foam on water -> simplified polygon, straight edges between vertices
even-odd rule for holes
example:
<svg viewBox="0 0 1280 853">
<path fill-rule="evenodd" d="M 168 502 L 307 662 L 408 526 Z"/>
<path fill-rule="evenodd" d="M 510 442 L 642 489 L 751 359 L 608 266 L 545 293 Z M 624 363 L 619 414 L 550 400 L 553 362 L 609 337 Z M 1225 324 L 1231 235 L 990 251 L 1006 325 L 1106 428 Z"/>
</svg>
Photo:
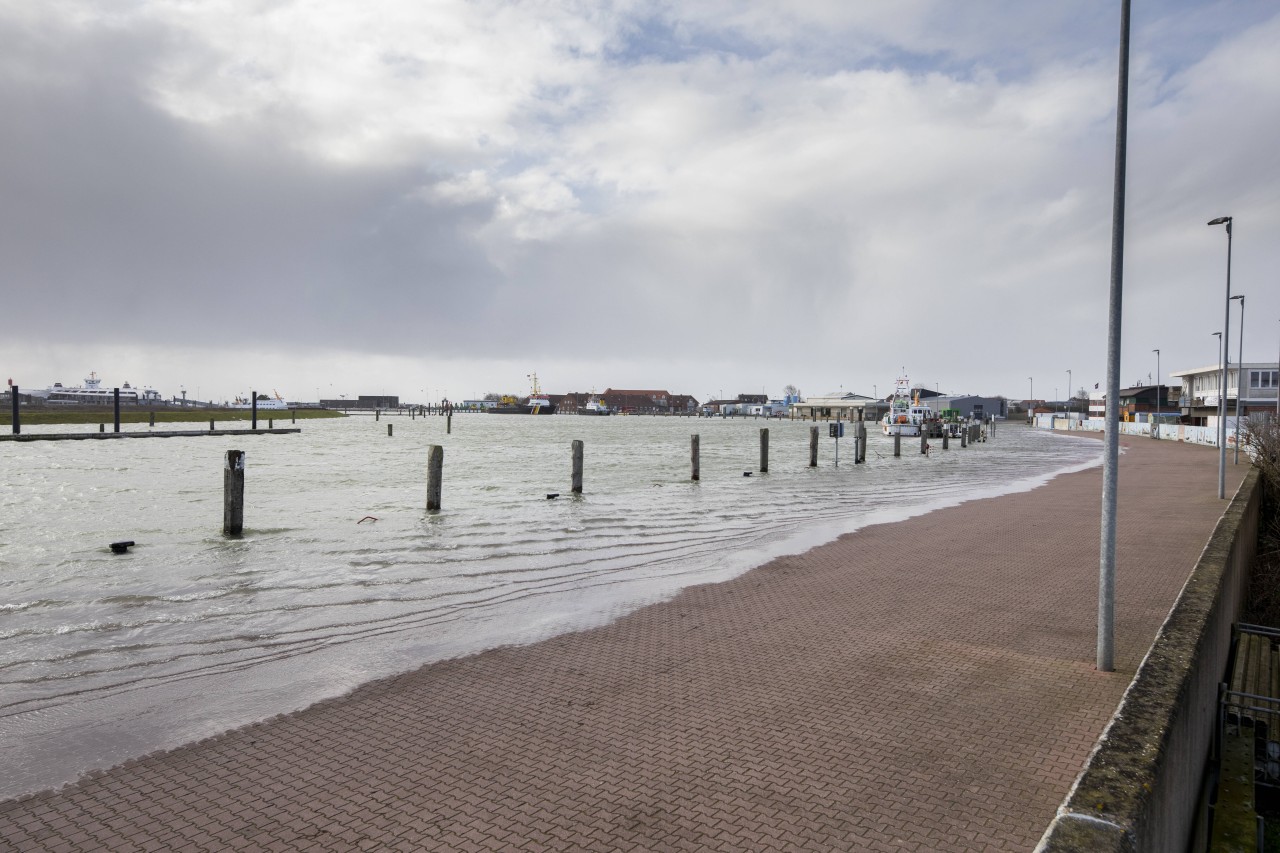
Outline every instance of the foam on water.
<svg viewBox="0 0 1280 853">
<path fill-rule="evenodd" d="M 922 457 L 914 440 L 893 460 L 890 440 L 871 430 L 867 465 L 852 466 L 852 441 L 842 441 L 841 465 L 832 466 L 832 440 L 822 435 L 820 467 L 807 468 L 809 423 L 649 418 L 502 417 L 456 416 L 449 436 L 441 418 L 396 418 L 394 439 L 372 418 L 305 422 L 301 435 L 6 444 L 0 474 L 0 759 L 8 771 L 0 781 L 0 798 L 46 787 L 144 753 L 173 746 L 347 692 L 364 681 L 446 658 L 598 625 L 692 584 L 725 580 L 779 555 L 797 553 L 869 524 L 891 522 L 968 500 L 1033 488 L 1057 474 L 1100 463 L 1101 444 L 1000 423 L 991 442 Z M 245 535 L 235 540 L 220 536 L 222 457 L 229 447 L 247 451 Z M 445 445 L 444 512 L 424 513 L 426 446 Z M 570 440 L 585 440 L 585 495 L 569 496 Z M 770 474 L 742 477 L 758 462 L 758 429 L 770 427 Z M 688 482 L 689 435 L 700 433 L 701 482 Z M 114 555 L 105 546 L 121 538 L 138 542 L 128 554 Z"/>
</svg>

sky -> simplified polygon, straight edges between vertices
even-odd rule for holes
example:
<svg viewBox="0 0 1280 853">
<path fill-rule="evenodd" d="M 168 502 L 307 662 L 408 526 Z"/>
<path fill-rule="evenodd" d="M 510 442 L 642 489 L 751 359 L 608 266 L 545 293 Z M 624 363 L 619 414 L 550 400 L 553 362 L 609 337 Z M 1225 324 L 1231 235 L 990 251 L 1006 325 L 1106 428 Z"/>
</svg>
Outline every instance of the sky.
<svg viewBox="0 0 1280 853">
<path fill-rule="evenodd" d="M 0 372 L 25 389 L 88 377 L 220 401 L 257 389 L 296 401 L 387 393 L 415 402 L 528 392 L 531 372 L 548 393 L 646 387 L 703 399 L 747 393 L 888 393 L 898 375 L 944 392 L 1056 399 L 1106 381 L 1120 0 L 829 1 L 467 0 L 171 0 L 0 0 Z M 1280 340 L 1280 9 L 1273 0 L 1133 2 L 1121 386 L 1215 363 L 1225 310 L 1227 235 L 1207 220 L 1233 215 L 1232 292 L 1245 294 L 1244 361 L 1276 361 Z M 1240 312 L 1233 302 L 1230 351 L 1236 358 Z"/>
</svg>

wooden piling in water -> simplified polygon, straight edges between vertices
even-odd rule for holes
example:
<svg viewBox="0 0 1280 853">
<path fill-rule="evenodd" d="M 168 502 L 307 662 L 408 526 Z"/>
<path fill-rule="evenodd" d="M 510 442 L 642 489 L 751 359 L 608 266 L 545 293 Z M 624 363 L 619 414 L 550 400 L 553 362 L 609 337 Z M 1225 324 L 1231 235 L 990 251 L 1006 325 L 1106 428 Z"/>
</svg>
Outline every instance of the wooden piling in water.
<svg viewBox="0 0 1280 853">
<path fill-rule="evenodd" d="M 105 424 L 100 422 L 99 427 L 99 432 L 104 434 L 105 430 Z"/>
<path fill-rule="evenodd" d="M 155 414 L 154 410 L 149 412 L 149 426 L 154 428 L 155 422 Z"/>
<path fill-rule="evenodd" d="M 258 411 L 257 406 L 257 396 L 256 391 L 251 391 L 251 398 L 252 422 L 251 428 L 255 431 L 257 428 L 257 415 Z"/>
<path fill-rule="evenodd" d="M 113 432 L 120 433 L 120 395 L 119 388 L 113 388 Z"/>
<path fill-rule="evenodd" d="M 582 494 L 583 467 L 583 442 L 580 440 L 573 440 L 571 444 L 572 461 L 571 492 L 574 494 Z"/>
<path fill-rule="evenodd" d="M 894 433 L 894 457 L 896 458 L 901 456 L 901 433 L 899 431 Z"/>
<path fill-rule="evenodd" d="M 944 426 L 942 438 L 942 448 L 944 451 L 949 449 L 949 429 Z"/>
<path fill-rule="evenodd" d="M 759 471 L 762 473 L 768 473 L 769 428 L 760 428 L 760 458 Z"/>
<path fill-rule="evenodd" d="M 242 450 L 227 450 L 224 465 L 224 510 L 223 531 L 224 535 L 233 536 L 241 535 L 243 527 L 245 454 Z"/>
<path fill-rule="evenodd" d="M 961 443 L 962 448 L 967 448 L 967 439 L 969 432 L 969 428 L 966 424 L 962 429 L 960 433 Z"/>
<path fill-rule="evenodd" d="M 928 451 L 928 441 L 927 428 L 922 424 L 921 433 L 920 451 L 922 455 L 926 455 Z"/>
<path fill-rule="evenodd" d="M 446 416 L 446 434 L 451 434 L 452 411 L 450 410 Z"/>
<path fill-rule="evenodd" d="M 209 422 L 209 428 L 210 432 L 216 431 L 215 430 L 215 424 L 214 419 L 211 418 Z"/>
<path fill-rule="evenodd" d="M 393 424 L 389 423 L 387 425 L 387 436 L 392 438 L 393 434 Z"/>
<path fill-rule="evenodd" d="M 691 481 L 700 481 L 700 434 L 691 434 Z"/>
<path fill-rule="evenodd" d="M 20 420 L 20 412 L 19 387 L 15 385 L 10 387 L 11 401 L 11 408 L 12 412 L 11 419 L 12 434 L 17 435 L 21 433 Z"/>
<path fill-rule="evenodd" d="M 426 508 L 429 513 L 441 510 L 443 447 L 439 445 L 429 445 L 428 450 L 428 479 Z"/>
<path fill-rule="evenodd" d="M 818 448 L 819 440 L 819 428 L 813 425 L 810 429 L 809 454 L 809 467 L 817 467 Z"/>
</svg>

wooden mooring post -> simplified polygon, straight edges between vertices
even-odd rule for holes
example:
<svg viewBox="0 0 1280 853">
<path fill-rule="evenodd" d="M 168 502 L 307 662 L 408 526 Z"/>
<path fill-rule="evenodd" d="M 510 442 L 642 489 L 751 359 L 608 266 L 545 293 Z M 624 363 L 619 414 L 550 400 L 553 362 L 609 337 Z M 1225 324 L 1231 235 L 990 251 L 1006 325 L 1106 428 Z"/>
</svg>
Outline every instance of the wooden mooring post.
<svg viewBox="0 0 1280 853">
<path fill-rule="evenodd" d="M 897 458 L 901 456 L 901 433 L 899 431 L 894 433 L 894 457 Z"/>
<path fill-rule="evenodd" d="M 215 430 L 215 423 L 214 419 L 211 418 L 209 422 L 209 428 L 210 432 L 216 431 Z"/>
<path fill-rule="evenodd" d="M 120 393 L 119 388 L 113 388 L 113 432 L 120 433 Z"/>
<path fill-rule="evenodd" d="M 966 424 L 962 429 L 960 433 L 961 444 L 961 448 L 967 448 L 967 439 L 969 432 L 969 428 Z"/>
<path fill-rule="evenodd" d="M 237 536 L 241 534 L 243 529 L 245 454 L 242 450 L 228 450 L 225 457 L 224 474 L 224 508 L 223 531 L 224 535 Z"/>
<path fill-rule="evenodd" d="M 155 422 L 155 414 L 154 410 L 149 412 L 149 426 L 154 428 Z"/>
<path fill-rule="evenodd" d="M 426 508 L 428 512 L 435 512 L 441 510 L 442 479 L 443 457 L 444 448 L 439 445 L 429 445 L 428 450 L 428 478 Z"/>
<path fill-rule="evenodd" d="M 446 416 L 446 434 L 451 434 L 452 410 L 450 410 Z"/>
<path fill-rule="evenodd" d="M 809 450 L 809 467 L 817 467 L 818 448 L 819 440 L 819 428 L 815 426 L 810 427 Z"/>
<path fill-rule="evenodd" d="M 571 444 L 572 461 L 571 490 L 573 494 L 582 494 L 583 464 L 583 441 L 579 440 L 573 440 Z"/>
<path fill-rule="evenodd" d="M 942 438 L 942 448 L 944 451 L 949 449 L 949 429 L 945 425 L 944 428 Z"/>
<path fill-rule="evenodd" d="M 921 433 L 920 451 L 922 455 L 927 455 L 928 451 L 928 429 L 922 424 Z"/>
<path fill-rule="evenodd" d="M 768 473 L 769 428 L 760 428 L 760 458 L 759 471 L 762 473 Z"/>
<path fill-rule="evenodd" d="M 865 422 L 859 419 L 855 440 L 855 464 L 863 464 L 866 460 L 867 438 L 867 431 Z"/>
<path fill-rule="evenodd" d="M 393 424 L 388 422 L 387 427 L 387 436 L 392 438 L 393 434 Z"/>
<path fill-rule="evenodd" d="M 257 406 L 257 394 L 254 390 L 251 394 L 251 398 L 252 422 L 251 427 L 253 430 L 257 430 L 257 415 L 258 411 Z"/>
<path fill-rule="evenodd" d="M 19 387 L 15 385 L 10 387 L 12 414 L 11 419 L 12 434 L 17 435 L 21 433 L 20 418 L 20 410 Z"/>
<path fill-rule="evenodd" d="M 700 481 L 700 434 L 691 434 L 691 481 Z"/>
</svg>

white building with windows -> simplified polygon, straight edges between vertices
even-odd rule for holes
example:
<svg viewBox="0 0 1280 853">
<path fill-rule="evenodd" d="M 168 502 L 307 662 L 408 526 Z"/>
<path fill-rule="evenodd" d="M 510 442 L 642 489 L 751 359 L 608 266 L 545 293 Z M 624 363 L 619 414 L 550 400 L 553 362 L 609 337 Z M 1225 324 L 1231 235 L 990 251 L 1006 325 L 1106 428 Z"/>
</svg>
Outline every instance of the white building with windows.
<svg viewBox="0 0 1280 853">
<path fill-rule="evenodd" d="M 1278 390 L 1280 386 L 1280 366 L 1276 363 L 1245 363 L 1228 365 L 1225 391 L 1228 418 L 1234 419 L 1236 412 L 1236 401 L 1239 396 L 1241 416 L 1261 412 L 1276 412 Z M 1221 366 L 1213 365 L 1192 370 L 1169 373 L 1171 384 L 1181 381 L 1179 404 L 1181 414 L 1199 425 L 1215 425 L 1220 398 Z"/>
</svg>

